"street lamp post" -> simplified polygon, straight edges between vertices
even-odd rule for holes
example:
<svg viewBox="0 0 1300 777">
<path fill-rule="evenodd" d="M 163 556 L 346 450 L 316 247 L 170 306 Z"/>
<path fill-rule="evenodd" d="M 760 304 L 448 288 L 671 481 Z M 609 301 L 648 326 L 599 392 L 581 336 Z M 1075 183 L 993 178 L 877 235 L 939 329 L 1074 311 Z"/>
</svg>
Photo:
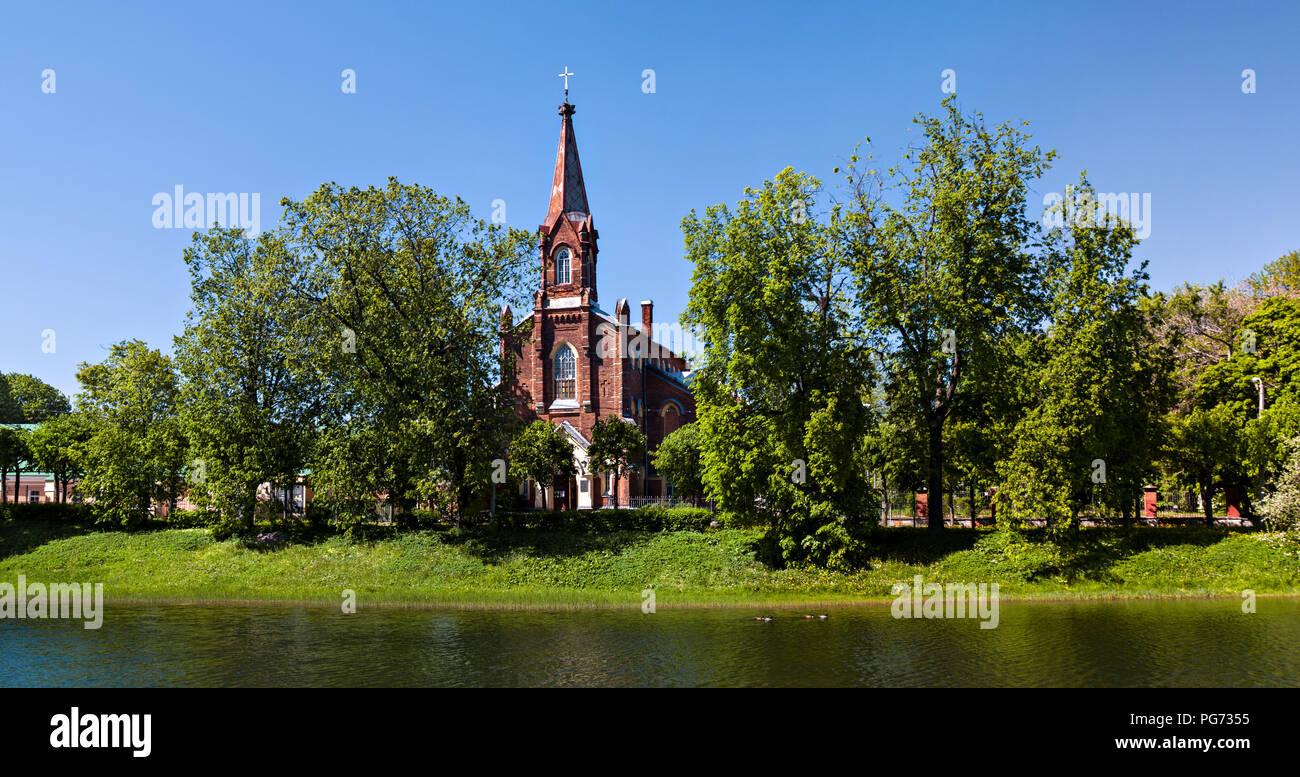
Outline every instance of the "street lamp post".
<svg viewBox="0 0 1300 777">
<path fill-rule="evenodd" d="M 1258 394 L 1258 412 L 1261 417 L 1265 408 L 1265 388 L 1262 378 L 1257 376 L 1250 378 L 1257 388 Z"/>
</svg>

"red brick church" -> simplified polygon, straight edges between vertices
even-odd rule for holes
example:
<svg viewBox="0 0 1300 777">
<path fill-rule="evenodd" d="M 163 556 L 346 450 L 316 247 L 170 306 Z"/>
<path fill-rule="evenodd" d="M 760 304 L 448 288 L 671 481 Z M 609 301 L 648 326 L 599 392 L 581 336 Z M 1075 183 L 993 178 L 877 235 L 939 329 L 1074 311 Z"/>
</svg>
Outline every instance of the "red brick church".
<svg viewBox="0 0 1300 777">
<path fill-rule="evenodd" d="M 587 467 L 586 451 L 594 422 L 611 414 L 643 430 L 652 451 L 667 434 L 694 419 L 695 408 L 686 360 L 654 340 L 653 301 L 641 300 L 640 320 L 633 322 L 626 297 L 614 302 L 612 314 L 599 307 L 597 289 L 598 239 L 584 183 L 573 126 L 574 106 L 566 100 L 559 108 L 561 127 L 548 211 L 539 231 L 540 288 L 535 291 L 530 315 L 517 323 L 509 305 L 502 310 L 502 327 L 519 331 L 530 318 L 533 324 L 526 340 L 512 348 L 504 336 L 501 345 L 515 356 L 514 384 L 520 415 L 527 423 L 542 417 L 558 425 L 571 439 L 580 474 L 568 483 L 556 483 L 544 504 L 560 509 L 591 509 L 612 504 L 611 478 Z M 640 463 L 640 474 L 618 479 L 618 505 L 628 505 L 634 498 L 669 496 L 672 488 L 654 470 L 648 458 Z M 542 506 L 542 492 L 531 483 L 521 485 L 520 497 L 535 506 Z"/>
</svg>

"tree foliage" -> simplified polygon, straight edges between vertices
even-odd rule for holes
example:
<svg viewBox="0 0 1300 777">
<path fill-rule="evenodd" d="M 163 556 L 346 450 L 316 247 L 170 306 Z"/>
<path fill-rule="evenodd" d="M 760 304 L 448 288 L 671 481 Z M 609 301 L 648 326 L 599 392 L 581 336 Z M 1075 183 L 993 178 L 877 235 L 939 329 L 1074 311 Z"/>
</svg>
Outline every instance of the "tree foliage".
<svg viewBox="0 0 1300 777">
<path fill-rule="evenodd" d="M 465 202 L 391 179 L 385 188 L 347 189 L 327 183 L 302 202 L 285 199 L 284 243 L 302 269 L 303 281 L 295 290 L 322 321 L 318 392 L 325 398 L 313 475 L 321 500 L 355 514 L 369 495 L 385 494 L 405 513 L 422 503 L 459 518 L 476 490 L 489 482 L 491 462 L 506 448 L 512 426 L 513 406 L 503 374 L 503 357 L 498 344 L 500 303 L 520 301 L 533 241 L 530 234 L 473 218 Z"/>
<path fill-rule="evenodd" d="M 556 425 L 545 419 L 538 419 L 524 428 L 509 445 L 509 472 L 517 480 L 533 479 L 543 490 L 543 498 L 546 489 L 551 487 L 556 481 L 565 482 L 577 473 L 572 443 L 566 434 Z"/>
<path fill-rule="evenodd" d="M 1286 463 L 1277 480 L 1274 490 L 1262 501 L 1260 511 L 1268 527 L 1275 531 L 1300 532 L 1300 437 L 1296 437 L 1282 446 L 1286 456 Z"/>
<path fill-rule="evenodd" d="M 87 443 L 81 491 L 94 500 L 94 509 L 101 521 L 122 526 L 135 526 L 150 517 L 154 502 L 173 502 L 179 493 L 185 462 L 186 445 L 177 416 L 179 383 L 170 358 L 136 339 L 113 344 L 108 357 L 98 364 L 81 363 L 77 376 L 82 389 L 77 398 L 78 407 L 94 425 L 94 434 Z"/>
<path fill-rule="evenodd" d="M 704 492 L 701 437 L 696 423 L 689 423 L 675 430 L 664 438 L 651 455 L 655 469 L 672 487 L 675 494 L 694 498 L 701 496 Z"/>
<path fill-rule="evenodd" d="M 745 517 L 765 512 L 774 522 L 774 537 L 787 563 L 823 562 L 846 553 L 872 493 L 866 480 L 861 441 L 870 426 L 869 396 L 874 372 L 862 334 L 862 311 L 854 305 L 853 268 L 844 249 L 845 233 L 838 207 L 821 216 L 815 212 L 819 181 L 788 168 L 758 189 L 749 189 L 734 209 L 720 204 L 683 220 L 687 257 L 695 266 L 685 322 L 700 329 L 706 345 L 694 375 L 704 488 L 722 509 Z"/>
<path fill-rule="evenodd" d="M 587 452 L 589 467 L 593 473 L 608 473 L 613 475 L 611 492 L 616 507 L 618 504 L 618 485 L 622 477 L 637 472 L 647 446 L 647 439 L 640 429 L 611 413 L 607 418 L 595 421 Z"/>
<path fill-rule="evenodd" d="M 315 422 L 321 408 L 320 380 L 314 370 L 325 342 L 316 310 L 295 292 L 302 272 L 299 262 L 276 233 L 265 232 L 254 241 L 236 227 L 196 234 L 184 257 L 190 271 L 192 308 L 183 334 L 176 339 L 176 363 L 184 380 L 180 396 L 182 422 L 189 441 L 191 458 L 188 476 L 189 500 L 251 530 L 262 483 L 292 487 L 306 462 L 316 435 Z"/>
<path fill-rule="evenodd" d="M 7 426 L 0 426 L 0 502 L 8 502 L 9 494 L 7 476 L 12 471 L 15 475 L 13 493 L 15 504 L 24 501 L 20 494 L 21 472 L 32 457 L 29 445 L 29 433 L 23 428 Z"/>
<path fill-rule="evenodd" d="M 83 476 L 90 442 L 95 432 L 95 426 L 92 420 L 83 413 L 67 413 L 52 417 L 39 425 L 30 435 L 29 446 L 34 466 L 52 475 L 55 481 L 57 501 L 67 503 L 72 483 L 79 481 Z"/>
<path fill-rule="evenodd" d="M 1108 508 L 1130 517 L 1159 445 L 1162 413 L 1172 398 L 1168 382 L 1173 356 L 1167 345 L 1155 339 L 1148 305 L 1145 266 L 1129 269 L 1136 240 L 1130 225 L 1074 211 L 1095 201 L 1095 193 L 1085 176 L 1080 178 L 1078 202 L 1065 204 L 1064 223 L 1047 234 L 1044 275 L 1047 297 L 1045 330 L 1033 336 L 1025 413 L 1013 429 L 1014 447 L 1000 465 L 1002 515 L 1013 522 L 1042 517 L 1058 532 L 1075 528 L 1086 505 L 1103 512 Z"/>
<path fill-rule="evenodd" d="M 944 101 L 942 116 L 918 116 L 914 121 L 925 141 L 905 152 L 902 162 L 883 177 L 860 167 L 868 161 L 852 156 L 847 176 L 854 187 L 853 205 L 846 217 L 853 235 L 849 250 L 855 275 L 859 280 L 857 303 L 866 317 L 865 333 L 873 339 L 897 394 L 907 400 L 921 420 L 927 443 L 927 489 L 931 505 L 943 505 L 945 458 L 944 429 L 949 419 L 959 415 L 972 365 L 996 363 L 1000 339 L 1031 325 L 1039 308 L 1037 267 L 1028 245 L 1039 227 L 1026 211 L 1029 185 L 1044 172 L 1054 155 L 1029 144 L 1029 136 L 1008 123 L 990 130 L 979 114 L 964 116 L 952 95 Z M 942 528 L 942 511 L 936 508 L 929 513 L 930 528 Z M 889 196 L 895 188 L 902 193 L 897 203 Z"/>
<path fill-rule="evenodd" d="M 64 394 L 35 376 L 18 373 L 0 374 L 0 423 L 13 424 L 38 424 L 50 418 L 70 412 L 70 405 L 68 399 Z"/>
</svg>

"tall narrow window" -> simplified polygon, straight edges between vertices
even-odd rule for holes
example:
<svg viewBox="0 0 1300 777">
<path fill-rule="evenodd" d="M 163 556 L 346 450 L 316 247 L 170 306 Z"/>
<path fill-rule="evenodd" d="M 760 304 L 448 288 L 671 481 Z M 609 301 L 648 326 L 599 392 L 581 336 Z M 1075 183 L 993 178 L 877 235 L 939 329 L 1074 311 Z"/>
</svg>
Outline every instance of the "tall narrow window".
<svg viewBox="0 0 1300 777">
<path fill-rule="evenodd" d="M 556 284 L 567 284 L 571 282 L 571 253 L 568 248 L 563 248 L 557 253 L 556 262 Z"/>
<path fill-rule="evenodd" d="M 554 361 L 554 378 L 555 388 L 554 395 L 555 399 L 573 399 L 575 395 L 575 358 L 574 351 L 568 347 L 562 347 L 556 354 Z"/>
</svg>

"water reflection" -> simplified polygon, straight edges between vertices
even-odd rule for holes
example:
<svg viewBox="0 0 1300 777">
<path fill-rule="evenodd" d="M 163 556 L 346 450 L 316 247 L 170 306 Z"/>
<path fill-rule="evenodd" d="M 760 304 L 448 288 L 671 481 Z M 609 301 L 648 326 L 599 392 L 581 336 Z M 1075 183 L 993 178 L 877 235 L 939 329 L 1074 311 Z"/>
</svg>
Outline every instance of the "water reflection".
<svg viewBox="0 0 1300 777">
<path fill-rule="evenodd" d="M 110 606 L 101 630 L 85 630 L 78 621 L 0 621 L 0 684 L 7 686 L 549 686 L 1300 686 L 1300 599 L 1260 599 L 1257 614 L 1244 615 L 1235 599 L 1176 601 L 1003 603 L 999 628 L 983 631 L 976 620 L 894 620 L 886 607 L 835 609 L 828 620 L 805 620 L 800 612 L 778 612 L 771 624 L 753 620 L 757 610 L 675 610 L 664 608 L 652 616 L 630 611 L 465 611 L 364 609 L 350 616 L 325 608 L 166 606 Z"/>
</svg>

